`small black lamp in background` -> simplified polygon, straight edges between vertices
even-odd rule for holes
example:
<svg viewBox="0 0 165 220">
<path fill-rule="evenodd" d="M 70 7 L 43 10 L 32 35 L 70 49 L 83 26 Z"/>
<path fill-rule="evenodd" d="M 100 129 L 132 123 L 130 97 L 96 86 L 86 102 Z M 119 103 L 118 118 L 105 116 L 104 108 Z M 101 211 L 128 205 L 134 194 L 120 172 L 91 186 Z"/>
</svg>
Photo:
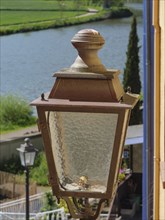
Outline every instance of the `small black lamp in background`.
<svg viewBox="0 0 165 220">
<path fill-rule="evenodd" d="M 33 166 L 34 164 L 35 159 L 37 151 L 38 151 L 33 145 L 30 141 L 30 139 L 29 138 L 25 138 L 25 143 L 23 144 L 21 144 L 20 148 L 17 148 L 17 151 L 18 149 L 20 155 L 21 165 L 24 166 L 25 170 L 26 178 L 26 183 L 25 187 L 26 193 L 26 220 L 29 220 L 29 167 Z"/>
</svg>

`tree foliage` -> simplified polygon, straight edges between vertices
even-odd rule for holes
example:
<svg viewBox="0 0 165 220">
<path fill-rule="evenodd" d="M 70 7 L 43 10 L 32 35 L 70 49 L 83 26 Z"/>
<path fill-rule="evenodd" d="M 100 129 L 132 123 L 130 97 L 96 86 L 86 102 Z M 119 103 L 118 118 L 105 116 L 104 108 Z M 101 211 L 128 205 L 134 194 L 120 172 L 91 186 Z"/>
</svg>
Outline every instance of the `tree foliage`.
<svg viewBox="0 0 165 220">
<path fill-rule="evenodd" d="M 56 200 L 53 196 L 52 192 L 46 192 L 45 195 L 46 196 L 45 203 L 41 210 L 44 212 L 46 211 L 50 211 L 56 209 L 60 208 L 59 207 L 57 204 Z M 51 219 L 53 218 L 48 218 Z"/>
<path fill-rule="evenodd" d="M 37 156 L 36 158 L 34 167 L 32 168 L 30 174 L 32 179 L 37 182 L 38 185 L 47 186 L 49 185 L 48 180 L 48 168 L 45 154 L 44 152 L 40 152 Z"/>
<path fill-rule="evenodd" d="M 122 0 L 103 0 L 103 7 L 108 9 L 109 8 L 116 6 L 117 7 L 123 7 L 124 3 L 124 1 Z"/>
<path fill-rule="evenodd" d="M 139 59 L 139 51 L 140 47 L 138 46 L 139 38 L 138 40 L 137 29 L 137 24 L 136 17 L 133 17 L 132 23 L 131 26 L 131 30 L 129 36 L 129 41 L 126 55 L 127 55 L 126 65 L 125 65 L 123 81 L 123 86 L 125 91 L 127 91 L 128 87 L 130 87 L 132 93 L 140 94 L 141 90 L 141 84 L 139 72 L 140 72 L 139 65 L 140 60 Z M 130 121 L 130 125 L 141 124 L 142 122 L 142 113 L 140 109 L 140 107 L 141 103 L 139 101 L 132 111 Z"/>
</svg>

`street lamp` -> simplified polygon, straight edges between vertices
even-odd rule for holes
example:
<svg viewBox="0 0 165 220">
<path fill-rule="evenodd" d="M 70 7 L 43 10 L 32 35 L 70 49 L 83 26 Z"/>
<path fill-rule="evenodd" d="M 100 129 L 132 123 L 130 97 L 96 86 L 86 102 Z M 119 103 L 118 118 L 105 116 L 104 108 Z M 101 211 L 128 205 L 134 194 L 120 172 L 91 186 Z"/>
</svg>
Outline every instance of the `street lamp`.
<svg viewBox="0 0 165 220">
<path fill-rule="evenodd" d="M 124 92 L 118 77 L 119 71 L 110 69 L 107 70 L 101 62 L 97 55 L 97 51 L 101 48 L 104 43 L 104 39 L 96 30 L 90 29 L 86 29 L 78 32 L 73 38 L 71 42 L 78 51 L 78 56 L 70 68 L 64 69 L 55 73 L 55 83 L 49 95 L 42 94 L 41 97 L 31 103 L 31 105 L 36 106 L 38 114 L 40 127 L 44 143 L 49 171 L 49 180 L 52 187 L 53 193 L 58 199 L 63 198 L 67 203 L 70 213 L 73 218 L 88 219 L 96 219 L 101 211 L 103 203 L 107 200 L 112 200 L 117 189 L 118 181 L 118 175 L 122 157 L 123 147 L 131 110 L 138 101 L 139 95 Z M 97 200 L 97 206 L 90 203 Z"/>
<path fill-rule="evenodd" d="M 17 148 L 17 151 L 18 149 L 20 155 L 21 165 L 25 167 L 26 181 L 25 189 L 26 191 L 26 220 L 29 220 L 29 167 L 33 166 L 34 164 L 35 159 L 37 151 L 38 151 L 31 143 L 29 138 L 25 138 L 25 143 L 23 144 L 21 144 L 20 148 Z"/>
</svg>

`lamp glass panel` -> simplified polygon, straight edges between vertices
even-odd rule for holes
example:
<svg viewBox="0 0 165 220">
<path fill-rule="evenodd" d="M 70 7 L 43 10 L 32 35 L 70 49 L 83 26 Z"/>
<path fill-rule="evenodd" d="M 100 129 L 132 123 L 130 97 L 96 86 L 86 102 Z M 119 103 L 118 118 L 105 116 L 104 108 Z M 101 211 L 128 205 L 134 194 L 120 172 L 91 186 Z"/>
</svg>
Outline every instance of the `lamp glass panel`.
<svg viewBox="0 0 165 220">
<path fill-rule="evenodd" d="M 25 155 L 24 157 L 25 152 L 21 152 L 22 151 L 19 152 L 20 154 L 21 165 L 24 166 L 25 166 Z"/>
<path fill-rule="evenodd" d="M 59 180 L 62 187 L 68 190 L 76 191 L 76 190 L 96 192 L 100 192 L 104 193 L 106 191 L 110 166 L 112 155 L 117 124 L 118 118 L 118 113 L 99 113 L 65 112 L 51 112 L 47 112 L 47 119 L 50 131 L 50 135 L 53 153 L 54 158 Z"/>
<path fill-rule="evenodd" d="M 36 152 L 25 152 L 25 166 L 33 166 L 34 164 L 34 163 Z"/>
</svg>

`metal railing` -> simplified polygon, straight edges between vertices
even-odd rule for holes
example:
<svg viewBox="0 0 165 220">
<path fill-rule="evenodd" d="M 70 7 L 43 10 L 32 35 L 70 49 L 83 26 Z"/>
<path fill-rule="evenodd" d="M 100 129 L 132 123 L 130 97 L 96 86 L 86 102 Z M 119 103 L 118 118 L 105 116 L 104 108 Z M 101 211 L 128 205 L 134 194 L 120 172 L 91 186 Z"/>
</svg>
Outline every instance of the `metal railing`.
<svg viewBox="0 0 165 220">
<path fill-rule="evenodd" d="M 68 218 L 69 214 L 66 214 L 63 207 L 62 208 L 50 211 L 35 213 L 30 213 L 30 220 L 68 220 Z M 25 220 L 25 213 L 20 213 L 0 212 L 0 220 Z M 108 216 L 108 214 L 100 214 L 99 220 L 107 220 Z M 113 218 L 109 218 L 115 220 L 121 219 L 121 217 L 117 218 L 117 217 Z"/>
<path fill-rule="evenodd" d="M 30 202 L 30 212 L 29 214 L 30 220 L 68 220 L 68 218 L 69 214 L 66 214 L 63 207 L 55 210 L 42 212 L 40 211 L 44 204 L 45 194 L 46 193 L 42 193 L 31 196 L 30 196 L 29 200 Z M 0 204 L 0 220 L 25 220 L 26 216 L 25 211 L 26 205 L 25 198 L 23 198 L 18 200 L 17 200 Z M 108 214 L 101 214 L 99 218 L 103 220 L 108 218 Z"/>
<path fill-rule="evenodd" d="M 64 208 L 59 208 L 61 209 L 58 209 L 50 211 L 35 213 L 31 213 L 29 214 L 30 218 L 30 220 L 67 220 L 68 218 L 66 214 L 65 213 Z M 0 212 L 0 220 L 25 220 L 25 213 L 21 213 L 7 212 Z"/>
<path fill-rule="evenodd" d="M 26 208 L 26 203 L 25 198 L 20 199 L 9 202 L 3 203 L 0 204 L 0 211 L 3 212 L 20 213 L 24 213 Z M 39 212 L 44 203 L 45 198 L 45 194 L 43 193 L 38 193 L 40 194 L 36 194 L 29 197 L 30 208 L 30 212 L 32 213 L 36 213 Z"/>
</svg>

